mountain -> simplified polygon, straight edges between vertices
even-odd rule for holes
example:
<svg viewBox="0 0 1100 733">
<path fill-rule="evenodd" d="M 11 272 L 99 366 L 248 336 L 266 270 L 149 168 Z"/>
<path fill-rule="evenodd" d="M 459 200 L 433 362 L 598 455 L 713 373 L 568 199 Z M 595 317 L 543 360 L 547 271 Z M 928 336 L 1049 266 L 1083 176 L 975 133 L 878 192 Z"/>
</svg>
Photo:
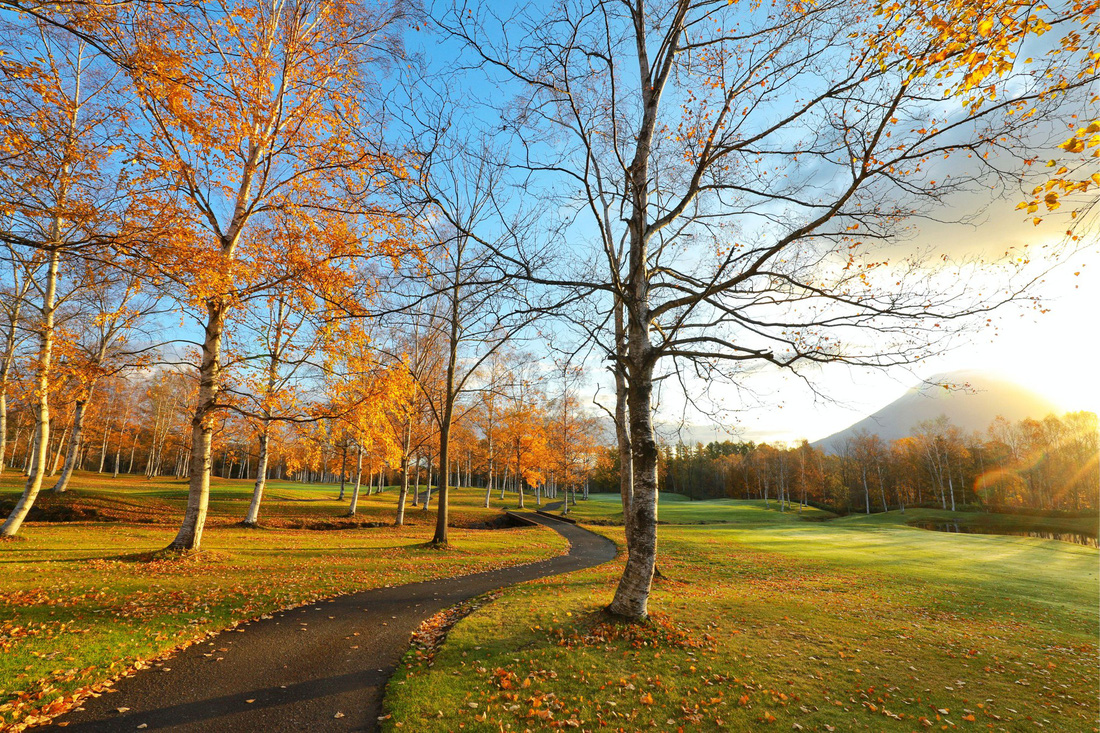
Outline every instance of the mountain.
<svg viewBox="0 0 1100 733">
<path fill-rule="evenodd" d="M 928 380 L 929 384 L 918 385 L 890 404 L 845 429 L 813 443 L 814 447 L 829 451 L 835 449 L 847 438 L 862 430 L 879 436 L 888 441 L 907 436 L 918 423 L 945 415 L 964 432 L 984 431 L 996 416 L 1001 415 L 1013 421 L 1030 417 L 1041 418 L 1059 410 L 1054 403 L 1022 385 L 979 372 L 961 371 L 937 375 Z M 945 389 L 941 384 L 957 385 L 955 389 Z"/>
</svg>

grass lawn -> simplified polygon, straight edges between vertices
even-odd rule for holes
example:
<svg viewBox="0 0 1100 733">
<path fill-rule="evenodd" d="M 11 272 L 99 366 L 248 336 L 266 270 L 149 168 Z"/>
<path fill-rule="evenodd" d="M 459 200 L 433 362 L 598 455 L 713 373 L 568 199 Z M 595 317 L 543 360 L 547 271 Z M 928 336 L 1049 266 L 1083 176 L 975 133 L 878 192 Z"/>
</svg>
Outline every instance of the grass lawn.
<svg viewBox="0 0 1100 733">
<path fill-rule="evenodd" d="M 186 504 L 187 480 L 162 477 L 149 479 L 139 476 L 121 476 L 114 480 L 107 474 L 77 472 L 68 492 L 57 496 L 45 488 L 40 494 L 29 518 L 59 521 L 118 521 L 134 523 L 164 523 L 178 526 Z M 343 501 L 339 500 L 339 484 L 305 484 L 274 480 L 267 483 L 259 523 L 271 527 L 328 529 L 343 526 L 351 527 L 373 522 L 390 525 L 395 517 L 397 488 L 389 485 L 382 494 L 368 495 L 366 486 L 361 489 L 357 519 L 346 518 L 352 487 L 349 481 Z M 248 480 L 230 480 L 212 477 L 208 526 L 226 526 L 238 523 L 245 517 L 252 496 L 253 482 Z M 500 508 L 514 508 L 516 503 L 512 496 L 502 501 L 494 494 L 488 509 L 483 508 L 484 491 L 472 488 L 459 490 L 452 504 L 451 520 L 453 525 L 470 526 L 498 516 Z M 15 503 L 23 489 L 23 476 L 7 470 L 0 478 L 0 507 L 6 514 Z M 410 490 L 405 522 L 414 525 L 432 525 L 435 521 L 433 490 L 431 509 L 425 512 L 413 507 Z"/>
<path fill-rule="evenodd" d="M 594 730 L 801 730 L 812 731 L 1016 730 L 1097 731 L 1100 672 L 1097 655 L 1100 591 L 1097 550 L 1068 543 L 1019 537 L 949 534 L 906 527 L 915 512 L 814 522 L 764 508 L 762 502 L 693 502 L 661 506 L 662 519 L 684 506 L 707 503 L 724 524 L 660 527 L 662 573 L 651 600 L 652 622 L 638 628 L 609 623 L 599 610 L 609 602 L 622 563 L 514 587 L 455 626 L 430 667 L 413 655 L 387 690 L 388 730 L 430 731 L 576 728 Z M 606 518 L 618 497 L 597 497 L 576 514 Z M 619 528 L 595 527 L 620 542 Z"/>
<path fill-rule="evenodd" d="M 872 526 L 888 526 L 926 524 L 957 524 L 963 527 L 986 529 L 994 532 L 1033 531 L 1064 533 L 1073 533 L 1096 537 L 1100 528 L 1100 516 L 1084 517 L 1048 517 L 1020 514 L 1002 514 L 982 512 L 970 512 L 917 508 L 869 515 L 859 514 L 850 515 L 839 521 Z"/>
<path fill-rule="evenodd" d="M 693 501 L 680 494 L 661 492 L 659 497 L 658 522 L 666 524 L 698 524 L 735 522 L 745 524 L 788 524 L 792 516 L 809 521 L 820 520 L 836 516 L 829 512 L 806 506 L 800 513 L 797 505 L 792 509 L 780 510 L 778 502 L 773 500 L 768 507 L 761 501 L 748 501 L 728 499 Z M 589 499 L 570 507 L 570 516 L 582 521 L 597 524 L 622 524 L 621 500 L 619 494 L 591 494 Z"/>
<path fill-rule="evenodd" d="M 452 529 L 452 550 L 440 551 L 424 547 L 436 514 L 409 508 L 409 526 L 327 531 L 288 527 L 297 523 L 319 526 L 340 520 L 348 505 L 334 500 L 339 487 L 277 483 L 268 491 L 262 515 L 273 526 L 252 531 L 236 525 L 247 507 L 249 482 L 216 481 L 203 553 L 188 559 L 151 559 L 151 554 L 169 544 L 181 517 L 186 488 L 180 482 L 123 477 L 116 482 L 78 473 L 73 491 L 59 497 L 44 495 L 49 502 L 98 513 L 117 521 L 27 522 L 16 540 L 0 543 L 0 731 L 44 709 L 59 713 L 75 694 L 119 674 L 136 664 L 249 618 L 332 595 L 374 587 L 463 574 L 555 556 L 567 550 L 565 540 L 547 529 L 472 529 L 499 514 L 499 508 L 482 509 L 482 491 L 462 488 L 454 493 L 455 514 L 469 526 Z M 395 491 L 360 498 L 361 519 L 393 522 Z M 16 496 L 18 476 L 5 475 L 0 500 Z"/>
</svg>

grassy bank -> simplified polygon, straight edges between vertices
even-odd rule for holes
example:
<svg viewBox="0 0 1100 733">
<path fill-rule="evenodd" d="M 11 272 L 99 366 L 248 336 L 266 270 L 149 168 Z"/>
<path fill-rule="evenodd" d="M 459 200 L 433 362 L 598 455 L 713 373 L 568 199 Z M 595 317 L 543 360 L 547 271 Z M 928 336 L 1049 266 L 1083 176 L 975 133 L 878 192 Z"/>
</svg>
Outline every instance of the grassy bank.
<svg viewBox="0 0 1100 733">
<path fill-rule="evenodd" d="M 654 587 L 651 623 L 637 629 L 608 622 L 599 611 L 610 599 L 622 563 L 516 587 L 456 625 L 431 667 L 412 661 L 388 689 L 389 730 L 534 730 L 560 728 L 646 730 L 1025 730 L 1088 731 L 1097 729 L 1097 632 L 1100 586 L 1097 550 L 1062 542 L 1016 537 L 947 534 L 911 528 L 886 516 L 811 523 L 752 503 L 738 503 L 708 514 L 723 516 L 724 525 L 661 527 L 661 570 L 666 577 Z M 597 530 L 621 540 L 621 529 L 598 526 Z M 601 515 L 601 501 L 576 513 Z M 665 520 L 679 503 L 661 507 Z"/>
<path fill-rule="evenodd" d="M 115 479 L 108 475 L 77 471 L 70 491 L 60 495 L 44 490 L 39 496 L 28 520 L 63 521 L 112 521 L 179 525 L 186 504 L 187 480 L 163 477 L 123 476 Z M 369 494 L 366 486 L 362 487 L 356 518 L 346 518 L 353 486 L 348 483 L 341 501 L 339 484 L 307 484 L 276 480 L 268 482 L 260 515 L 260 523 L 269 527 L 318 528 L 350 527 L 368 523 L 392 524 L 396 511 L 397 487 L 389 486 L 381 493 Z M 209 526 L 228 526 L 241 522 L 247 513 L 253 490 L 253 481 L 215 478 L 211 479 L 211 492 L 208 518 Z M 461 489 L 452 505 L 452 523 L 459 526 L 473 526 L 497 516 L 501 508 L 514 507 L 515 501 L 510 497 L 502 502 L 496 494 L 487 510 L 482 506 L 484 493 L 477 489 Z M 23 489 L 23 478 L 16 472 L 8 471 L 0 476 L 0 509 L 11 509 Z M 406 523 L 413 525 L 434 525 L 434 492 L 428 512 L 412 507 L 411 490 L 407 506 Z"/>
<path fill-rule="evenodd" d="M 658 521 L 665 524 L 699 524 L 736 522 L 743 524 L 764 524 L 787 523 L 793 517 L 809 521 L 822 520 L 836 516 L 828 512 L 812 507 L 781 509 L 777 501 L 772 501 L 767 505 L 762 501 L 750 501 L 727 499 L 692 501 L 680 494 L 662 492 L 659 496 Z M 621 500 L 618 494 L 592 494 L 589 499 L 570 507 L 570 515 L 579 520 L 597 524 L 622 524 Z"/>
</svg>

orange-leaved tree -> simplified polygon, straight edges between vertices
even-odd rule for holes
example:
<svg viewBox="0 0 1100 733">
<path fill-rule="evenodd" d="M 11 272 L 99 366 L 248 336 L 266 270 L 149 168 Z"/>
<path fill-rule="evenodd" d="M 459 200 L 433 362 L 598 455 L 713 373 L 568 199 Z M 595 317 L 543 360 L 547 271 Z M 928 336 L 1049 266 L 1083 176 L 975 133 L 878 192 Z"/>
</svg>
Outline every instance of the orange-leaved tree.
<svg viewBox="0 0 1100 733">
<path fill-rule="evenodd" d="M 402 15 L 397 7 L 371 6 L 351 0 L 323 3 L 222 2 L 163 6 L 156 15 L 130 6 L 119 8 L 114 32 L 143 122 L 132 130 L 135 164 L 140 166 L 147 192 L 138 212 L 150 219 L 173 221 L 172 236 L 163 236 L 130 253 L 178 285 L 186 303 L 195 309 L 202 330 L 197 399 L 192 420 L 188 502 L 182 526 L 169 548 L 195 551 L 200 545 L 208 504 L 213 419 L 221 407 L 222 339 L 230 313 L 240 300 L 278 283 L 319 289 L 332 279 L 351 279 L 357 261 L 368 255 L 400 256 L 400 219 L 379 203 L 384 192 L 380 171 L 400 174 L 399 163 L 351 132 L 371 124 L 373 71 Z M 264 213 L 275 213 L 293 237 L 253 237 L 249 226 Z"/>
<path fill-rule="evenodd" d="M 394 465 L 403 460 L 403 443 L 392 428 L 393 421 L 400 422 L 407 413 L 415 393 L 415 384 L 403 364 L 382 363 L 369 344 L 369 338 L 359 328 L 349 326 L 341 330 L 340 349 L 331 361 L 327 383 L 330 401 L 327 407 L 348 434 L 355 447 L 355 477 L 348 515 L 356 515 L 362 479 L 364 456 L 381 469 L 384 464 Z"/>
<path fill-rule="evenodd" d="M 514 479 L 520 509 L 525 506 L 524 489 L 528 486 L 537 486 L 545 481 L 545 470 L 549 460 L 549 452 L 545 403 L 536 378 L 521 367 L 514 371 L 505 392 L 507 396 L 501 420 L 500 438 L 501 448 Z"/>
<path fill-rule="evenodd" d="M 133 273 L 127 273 L 111 268 L 105 270 L 88 264 L 84 268 L 79 286 L 70 300 L 70 309 L 75 312 L 68 327 L 73 336 L 67 339 L 68 368 L 77 383 L 73 419 L 65 452 L 64 467 L 52 491 L 65 492 L 83 447 L 84 421 L 100 380 L 139 368 L 147 363 L 150 345 L 133 341 L 142 326 L 159 309 L 159 298 L 145 289 L 143 281 Z"/>
<path fill-rule="evenodd" d="M 324 408 L 309 396 L 323 369 L 324 354 L 343 349 L 348 332 L 335 329 L 339 320 L 357 316 L 364 311 L 363 298 L 369 298 L 373 291 L 353 268 L 336 266 L 334 261 L 314 264 L 304 276 L 284 277 L 277 271 L 272 273 L 272 284 L 243 299 L 232 329 L 236 362 L 226 367 L 234 374 L 235 408 L 253 422 L 258 442 L 257 468 L 252 500 L 244 522 L 245 526 L 256 526 L 271 461 L 270 456 L 280 423 L 322 419 Z M 298 246 L 295 240 L 308 235 L 282 216 L 267 216 L 259 223 L 255 231 L 269 249 L 292 251 Z M 345 258 L 347 266 L 354 263 L 354 258 Z"/>
</svg>

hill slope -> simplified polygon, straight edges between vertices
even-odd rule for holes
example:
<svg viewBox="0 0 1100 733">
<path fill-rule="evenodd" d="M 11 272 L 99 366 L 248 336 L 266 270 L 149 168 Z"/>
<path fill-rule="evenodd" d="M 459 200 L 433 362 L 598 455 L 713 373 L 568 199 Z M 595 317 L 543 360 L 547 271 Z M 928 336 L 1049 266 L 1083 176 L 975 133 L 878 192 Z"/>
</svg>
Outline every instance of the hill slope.
<svg viewBox="0 0 1100 733">
<path fill-rule="evenodd" d="M 1002 415 L 1010 420 L 1018 420 L 1029 417 L 1040 418 L 1058 410 L 1054 403 L 1031 390 L 1016 383 L 979 372 L 960 371 L 937 375 L 930 379 L 931 385 L 923 384 L 911 389 L 898 399 L 867 417 L 842 430 L 814 443 L 815 447 L 831 450 L 862 429 L 886 440 L 893 440 L 908 435 L 918 423 L 945 415 L 963 431 L 984 431 L 996 416 Z M 944 383 L 958 385 L 959 389 L 946 389 L 938 385 Z"/>
</svg>

